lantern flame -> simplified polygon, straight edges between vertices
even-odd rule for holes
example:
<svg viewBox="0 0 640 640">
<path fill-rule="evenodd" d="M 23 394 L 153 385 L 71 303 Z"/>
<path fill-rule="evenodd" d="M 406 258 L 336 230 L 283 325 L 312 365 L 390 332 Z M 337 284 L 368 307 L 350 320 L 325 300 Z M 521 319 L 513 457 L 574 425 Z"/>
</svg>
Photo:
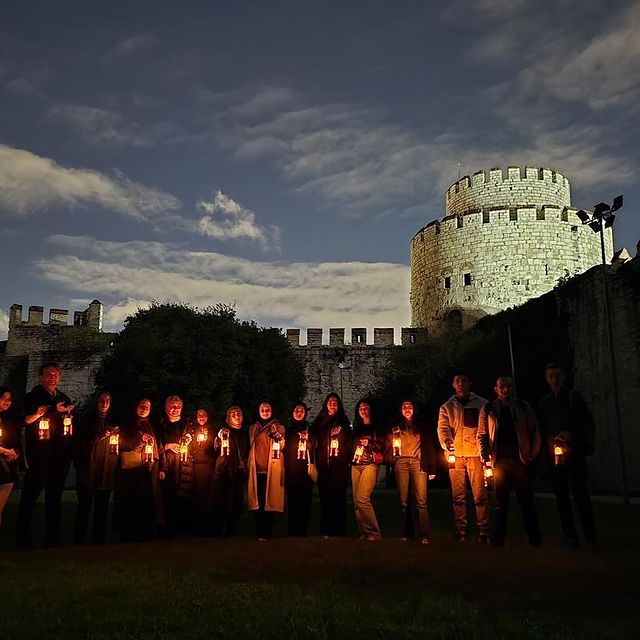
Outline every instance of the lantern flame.
<svg viewBox="0 0 640 640">
<path fill-rule="evenodd" d="M 64 416 L 63 421 L 63 435 L 66 436 L 71 436 L 73 432 L 72 417 L 68 414 Z"/>
<path fill-rule="evenodd" d="M 38 432 L 39 440 L 46 440 L 50 439 L 50 430 L 49 419 L 44 418 L 39 421 L 39 427 Z"/>
<path fill-rule="evenodd" d="M 111 434 L 108 441 L 109 447 L 109 451 L 111 454 L 118 455 L 119 451 L 119 434 Z"/>
<path fill-rule="evenodd" d="M 337 457 L 339 453 L 339 440 L 336 438 L 331 438 L 330 445 L 330 457 Z"/>
</svg>

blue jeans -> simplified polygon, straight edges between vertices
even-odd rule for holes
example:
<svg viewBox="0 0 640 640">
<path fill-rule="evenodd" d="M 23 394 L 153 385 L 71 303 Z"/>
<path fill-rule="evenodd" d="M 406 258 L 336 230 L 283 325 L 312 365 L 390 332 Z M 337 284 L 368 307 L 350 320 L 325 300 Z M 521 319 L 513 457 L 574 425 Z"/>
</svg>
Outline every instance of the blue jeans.
<svg viewBox="0 0 640 640">
<path fill-rule="evenodd" d="M 376 485 L 378 473 L 378 466 L 375 464 L 367 464 L 369 465 L 352 466 L 351 473 L 353 500 L 356 518 L 360 534 L 377 538 L 381 537 L 380 531 L 375 512 L 371 502 L 371 495 Z"/>
<path fill-rule="evenodd" d="M 418 526 L 420 537 L 426 538 L 429 534 L 429 522 L 427 506 L 427 474 L 421 470 L 421 460 L 416 457 L 399 457 L 393 469 L 405 527 L 405 537 L 409 537 L 409 530 L 407 516 L 407 504 L 410 487 L 417 515 Z"/>
</svg>

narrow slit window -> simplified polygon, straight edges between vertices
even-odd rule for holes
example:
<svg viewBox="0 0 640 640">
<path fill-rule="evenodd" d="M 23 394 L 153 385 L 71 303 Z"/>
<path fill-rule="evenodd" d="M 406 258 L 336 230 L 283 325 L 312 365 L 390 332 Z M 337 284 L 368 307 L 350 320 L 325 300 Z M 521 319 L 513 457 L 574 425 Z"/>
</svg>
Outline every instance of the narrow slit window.
<svg viewBox="0 0 640 640">
<path fill-rule="evenodd" d="M 509 220 L 514 222 L 518 220 L 518 216 L 517 209 L 512 208 L 512 209 L 509 210 Z"/>
<path fill-rule="evenodd" d="M 472 277 L 471 273 L 465 273 L 464 276 L 464 286 L 471 286 L 472 284 Z"/>
<path fill-rule="evenodd" d="M 488 211 L 483 211 L 482 218 L 483 225 L 484 224 L 490 223 L 490 212 Z"/>
<path fill-rule="evenodd" d="M 450 289 L 451 287 L 451 278 L 452 277 L 448 276 L 444 278 L 444 288 L 446 289 Z"/>
<path fill-rule="evenodd" d="M 458 216 L 457 221 L 457 228 L 463 228 L 463 218 L 462 216 Z"/>
</svg>

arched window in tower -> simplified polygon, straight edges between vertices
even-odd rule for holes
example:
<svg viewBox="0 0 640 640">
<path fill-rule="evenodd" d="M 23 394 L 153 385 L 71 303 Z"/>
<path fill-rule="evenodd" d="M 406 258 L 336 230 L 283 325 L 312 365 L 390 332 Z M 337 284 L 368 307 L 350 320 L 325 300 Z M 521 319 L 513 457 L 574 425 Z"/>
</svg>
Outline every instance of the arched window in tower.
<svg viewBox="0 0 640 640">
<path fill-rule="evenodd" d="M 448 330 L 455 331 L 460 331 L 462 328 L 462 314 L 460 310 L 454 309 L 447 314 L 446 319 L 446 325 Z"/>
</svg>

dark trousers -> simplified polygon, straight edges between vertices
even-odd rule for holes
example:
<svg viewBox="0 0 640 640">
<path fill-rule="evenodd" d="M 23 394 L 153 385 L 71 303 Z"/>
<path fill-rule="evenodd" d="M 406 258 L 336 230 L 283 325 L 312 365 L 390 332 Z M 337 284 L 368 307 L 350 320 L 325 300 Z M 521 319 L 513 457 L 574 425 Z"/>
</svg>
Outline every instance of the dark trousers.
<svg viewBox="0 0 640 640">
<path fill-rule="evenodd" d="M 507 531 L 509 503 L 511 491 L 514 491 L 521 510 L 525 528 L 530 544 L 539 545 L 541 539 L 537 515 L 535 507 L 531 470 L 519 460 L 498 460 L 494 470 L 494 528 L 492 542 L 498 546 L 504 545 Z"/>
<path fill-rule="evenodd" d="M 321 508 L 321 514 L 320 531 L 322 536 L 343 536 L 346 532 L 346 508 L 347 478 L 346 473 L 342 473 L 340 469 L 329 469 L 319 470 L 318 485 Z"/>
<path fill-rule="evenodd" d="M 165 523 L 162 533 L 164 537 L 170 537 L 193 534 L 194 529 L 194 503 L 191 498 L 184 496 L 173 496 L 166 499 L 164 503 Z"/>
<path fill-rule="evenodd" d="M 33 511 L 43 489 L 45 493 L 45 546 L 55 546 L 60 544 L 60 525 L 62 506 L 62 494 L 70 465 L 70 460 L 61 457 L 44 466 L 35 464 L 28 469 L 24 477 L 24 483 L 21 493 L 17 516 L 17 547 L 26 547 L 32 544 L 31 526 Z"/>
<path fill-rule="evenodd" d="M 571 501 L 571 493 L 573 495 L 586 541 L 590 543 L 595 543 L 597 538 L 595 520 L 588 485 L 587 461 L 583 456 L 574 456 L 566 460 L 565 464 L 552 467 L 551 474 L 554 491 L 556 495 L 558 508 L 562 527 L 565 536 L 570 543 L 578 543 L 578 538 Z"/>
<path fill-rule="evenodd" d="M 240 520 L 243 510 L 243 496 L 246 480 L 243 475 L 238 474 L 231 476 L 227 475 L 215 477 L 212 486 L 211 513 L 213 535 L 227 537 L 237 534 Z"/>
<path fill-rule="evenodd" d="M 290 536 L 306 536 L 307 534 L 311 515 L 313 483 L 307 476 L 294 483 L 287 484 L 287 502 L 288 524 L 288 532 Z"/>
<path fill-rule="evenodd" d="M 270 539 L 272 535 L 274 513 L 270 511 L 265 511 L 267 486 L 267 473 L 257 473 L 257 494 L 259 506 L 258 510 L 254 511 L 256 534 L 258 538 Z"/>
<path fill-rule="evenodd" d="M 93 506 L 93 518 L 92 541 L 95 545 L 104 543 L 106 536 L 107 517 L 111 492 L 110 490 L 94 490 L 84 487 L 77 487 L 76 491 L 77 497 L 77 506 L 74 539 L 74 544 L 82 544 L 86 541 L 89 522 L 91 511 Z"/>
</svg>

